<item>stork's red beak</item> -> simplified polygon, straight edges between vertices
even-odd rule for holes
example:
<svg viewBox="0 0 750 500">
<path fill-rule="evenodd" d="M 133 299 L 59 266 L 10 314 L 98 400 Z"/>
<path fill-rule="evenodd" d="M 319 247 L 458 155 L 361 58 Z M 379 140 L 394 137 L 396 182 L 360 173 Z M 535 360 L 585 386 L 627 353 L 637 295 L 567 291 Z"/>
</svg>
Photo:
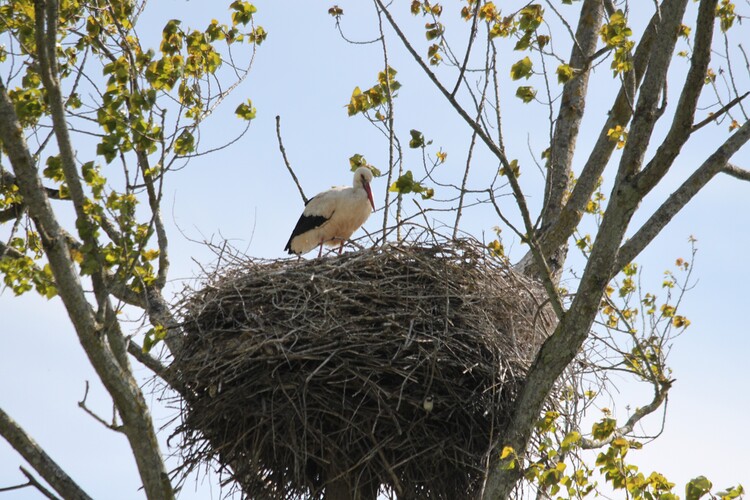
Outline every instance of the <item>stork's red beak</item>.
<svg viewBox="0 0 750 500">
<path fill-rule="evenodd" d="M 373 209 L 374 212 L 375 208 L 375 207 L 371 190 L 370 186 L 368 182 L 364 182 L 363 185 Z"/>
</svg>

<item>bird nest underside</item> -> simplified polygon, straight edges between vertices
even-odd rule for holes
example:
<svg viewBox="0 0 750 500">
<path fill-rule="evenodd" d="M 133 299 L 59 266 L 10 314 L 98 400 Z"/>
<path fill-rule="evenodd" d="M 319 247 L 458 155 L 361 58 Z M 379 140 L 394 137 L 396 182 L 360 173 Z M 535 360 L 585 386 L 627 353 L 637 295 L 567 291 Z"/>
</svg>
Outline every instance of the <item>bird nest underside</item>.
<svg viewBox="0 0 750 500">
<path fill-rule="evenodd" d="M 325 259 L 262 261 L 250 259 L 213 274 L 200 291 L 187 291 L 181 306 L 186 334 L 184 347 L 171 366 L 186 386 L 182 422 L 178 430 L 185 466 L 189 468 L 214 461 L 249 498 L 375 498 L 379 490 L 399 498 L 467 498 L 480 489 L 489 449 L 505 421 L 509 407 L 529 363 L 554 322 L 540 285 L 516 273 L 501 261 L 487 255 L 479 243 L 464 241 L 431 246 L 385 246 Z"/>
</svg>

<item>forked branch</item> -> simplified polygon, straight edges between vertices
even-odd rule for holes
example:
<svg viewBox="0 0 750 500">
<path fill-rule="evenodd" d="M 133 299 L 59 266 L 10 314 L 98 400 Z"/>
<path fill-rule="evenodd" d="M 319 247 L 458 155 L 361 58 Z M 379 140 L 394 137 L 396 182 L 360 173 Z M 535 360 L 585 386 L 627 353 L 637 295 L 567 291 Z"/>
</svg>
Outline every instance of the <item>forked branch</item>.
<svg viewBox="0 0 750 500">
<path fill-rule="evenodd" d="M 90 500 L 91 498 L 24 430 L 19 424 L 0 408 L 0 434 L 44 479 L 53 489 L 65 499 L 80 500 Z"/>
<path fill-rule="evenodd" d="M 667 199 L 620 249 L 617 256 L 615 272 L 623 267 L 637 257 L 643 249 L 647 247 L 672 219 L 717 173 L 723 172 L 743 180 L 750 180 L 750 172 L 741 169 L 728 163 L 731 157 L 750 140 L 750 121 L 748 121 L 728 139 L 687 179 Z"/>
</svg>

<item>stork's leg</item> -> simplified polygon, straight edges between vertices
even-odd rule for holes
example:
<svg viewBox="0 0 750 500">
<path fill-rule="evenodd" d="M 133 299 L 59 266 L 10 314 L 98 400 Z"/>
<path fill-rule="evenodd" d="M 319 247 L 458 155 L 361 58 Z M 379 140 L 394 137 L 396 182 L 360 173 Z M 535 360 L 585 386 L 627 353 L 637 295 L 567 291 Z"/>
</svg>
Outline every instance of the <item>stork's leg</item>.
<svg viewBox="0 0 750 500">
<path fill-rule="evenodd" d="M 322 254 L 323 242 L 321 242 L 319 247 L 319 251 L 318 258 L 320 258 Z"/>
<path fill-rule="evenodd" d="M 342 253 L 343 248 L 344 240 L 342 239 L 339 247 L 338 254 L 341 255 Z"/>
</svg>

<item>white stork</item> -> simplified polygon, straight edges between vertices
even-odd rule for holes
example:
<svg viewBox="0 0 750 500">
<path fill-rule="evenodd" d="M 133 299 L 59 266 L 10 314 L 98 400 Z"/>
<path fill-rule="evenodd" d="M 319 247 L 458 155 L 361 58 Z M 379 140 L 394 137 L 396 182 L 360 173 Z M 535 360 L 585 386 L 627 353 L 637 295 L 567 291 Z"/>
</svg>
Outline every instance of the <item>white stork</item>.
<svg viewBox="0 0 750 500">
<path fill-rule="evenodd" d="M 343 244 L 368 218 L 370 214 L 375 208 L 370 185 L 373 178 L 372 171 L 366 167 L 360 167 L 354 172 L 353 187 L 340 186 L 334 187 L 315 196 L 308 201 L 284 249 L 290 254 L 301 255 L 320 245 L 318 257 L 322 254 L 323 243 L 332 247 L 339 243 L 339 255 L 342 250 Z"/>
</svg>

